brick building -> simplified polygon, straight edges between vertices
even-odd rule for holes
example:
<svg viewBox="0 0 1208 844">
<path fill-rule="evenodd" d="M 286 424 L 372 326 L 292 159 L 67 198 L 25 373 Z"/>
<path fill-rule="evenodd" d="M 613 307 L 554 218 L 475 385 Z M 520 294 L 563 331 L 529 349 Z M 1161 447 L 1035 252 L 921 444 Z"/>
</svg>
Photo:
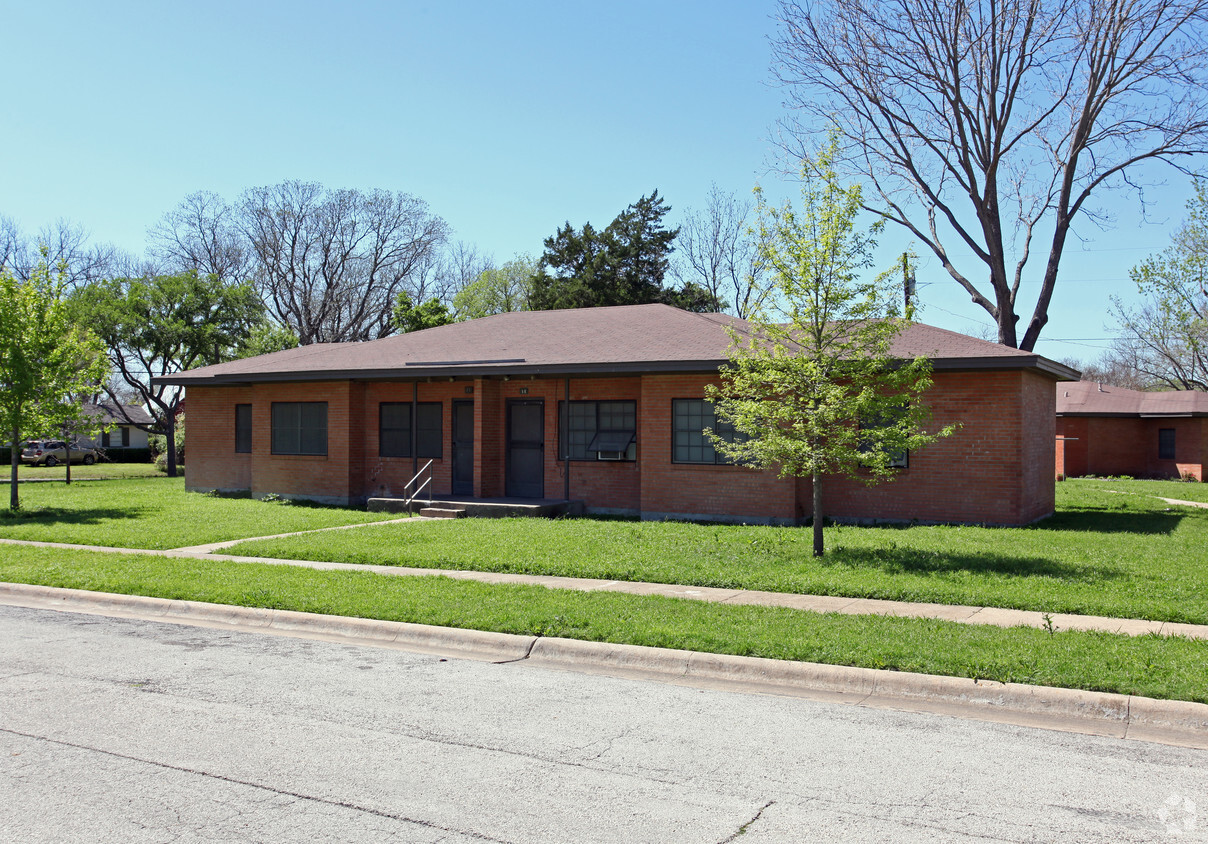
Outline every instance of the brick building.
<svg viewBox="0 0 1208 844">
<path fill-rule="evenodd" d="M 509 313 L 364 343 L 315 345 L 194 370 L 164 380 L 187 387 L 189 414 L 189 490 L 240 490 L 347 503 L 400 495 L 406 483 L 430 460 L 435 496 L 576 500 L 597 513 L 795 523 L 807 517 L 811 504 L 811 482 L 728 464 L 714 451 L 700 429 L 717 425 L 703 389 L 716 381 L 730 343 L 725 327 L 745 328 L 743 321 L 720 314 L 694 314 L 659 304 L 595 309 Z M 870 488 L 849 479 L 831 479 L 823 488 L 827 514 L 842 519 L 1026 524 L 1053 512 L 1054 382 L 1077 373 L 1045 358 L 917 323 L 898 336 L 895 355 L 932 357 L 934 385 L 927 395 L 936 427 L 959 421 L 957 433 L 905 458 L 895 481 Z"/>
<path fill-rule="evenodd" d="M 1138 477 L 1176 478 L 1190 475 L 1203 482 L 1205 464 L 1208 460 L 1208 393 L 1188 391 L 1143 392 L 1090 382 L 1058 382 L 1056 407 L 1057 421 L 1056 474 L 1069 476 L 1094 475 L 1128 475 Z"/>
</svg>

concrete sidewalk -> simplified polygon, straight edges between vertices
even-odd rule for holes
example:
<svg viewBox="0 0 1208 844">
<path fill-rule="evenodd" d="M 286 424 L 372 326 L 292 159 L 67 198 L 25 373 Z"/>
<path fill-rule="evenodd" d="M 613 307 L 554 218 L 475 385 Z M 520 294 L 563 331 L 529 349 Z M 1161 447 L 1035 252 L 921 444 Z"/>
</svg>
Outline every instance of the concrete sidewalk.
<svg viewBox="0 0 1208 844">
<path fill-rule="evenodd" d="M 649 595 L 741 605 L 775 606 L 812 612 L 939 619 L 967 624 L 1083 631 L 1099 631 L 1127 635 L 1168 635 L 1208 640 L 1208 625 L 1042 612 L 1000 608 L 909 602 L 876 599 L 811 595 L 631 581 L 612 581 L 584 578 L 443 569 L 436 569 L 264 558 L 209 553 L 213 550 L 249 540 L 239 540 L 167 550 L 133 549 L 35 541 L 0 539 L 0 543 L 96 552 L 149 555 L 303 567 L 331 571 L 362 571 L 389 576 L 436 576 L 493 584 L 536 585 L 554 589 L 615 592 L 636 595 Z M 399 521 L 420 522 L 414 518 Z M 336 528 L 349 529 L 359 525 Z"/>
</svg>

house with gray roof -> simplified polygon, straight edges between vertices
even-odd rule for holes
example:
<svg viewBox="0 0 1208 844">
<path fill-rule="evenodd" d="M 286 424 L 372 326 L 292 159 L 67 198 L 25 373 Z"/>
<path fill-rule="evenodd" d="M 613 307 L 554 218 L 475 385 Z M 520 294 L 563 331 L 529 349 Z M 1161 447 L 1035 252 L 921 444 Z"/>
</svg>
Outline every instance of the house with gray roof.
<svg viewBox="0 0 1208 844">
<path fill-rule="evenodd" d="M 96 448 L 115 453 L 130 449 L 148 449 L 148 435 L 144 427 L 153 424 L 152 416 L 142 407 L 135 405 L 126 405 L 120 406 L 105 402 L 86 402 L 83 406 L 84 413 L 94 418 L 99 422 L 101 429 L 97 436 L 90 438 L 81 438 L 80 443 L 89 447 Z"/>
<path fill-rule="evenodd" d="M 722 314 L 699 314 L 653 304 L 589 309 L 507 313 L 362 343 L 317 344 L 189 371 L 157 380 L 186 387 L 189 412 L 189 490 L 245 491 L 349 504 L 404 495 L 409 481 L 426 470 L 436 498 L 575 501 L 594 513 L 793 524 L 809 518 L 811 481 L 730 464 L 713 449 L 702 429 L 719 427 L 704 392 L 728 358 L 729 329 L 748 330 L 744 321 Z M 1052 514 L 1054 501 L 1054 384 L 1078 373 L 1046 358 L 922 324 L 911 324 L 897 339 L 892 351 L 903 358 L 931 357 L 934 383 L 927 396 L 935 426 L 960 423 L 957 433 L 903 459 L 895 481 L 871 487 L 837 477 L 824 486 L 826 513 L 845 519 L 1023 525 Z"/>
</svg>

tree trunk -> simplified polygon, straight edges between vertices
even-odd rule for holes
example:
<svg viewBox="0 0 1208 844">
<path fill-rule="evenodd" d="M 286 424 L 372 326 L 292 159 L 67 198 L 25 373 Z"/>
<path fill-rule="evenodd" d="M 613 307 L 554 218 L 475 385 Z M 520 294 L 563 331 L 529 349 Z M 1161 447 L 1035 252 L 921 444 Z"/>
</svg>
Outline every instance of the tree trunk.
<svg viewBox="0 0 1208 844">
<path fill-rule="evenodd" d="M 14 511 L 19 510 L 19 486 L 18 469 L 20 457 L 20 431 L 18 427 L 13 427 L 10 453 L 10 509 Z"/>
<path fill-rule="evenodd" d="M 170 409 L 167 415 L 165 437 L 167 451 L 166 452 L 166 458 L 167 476 L 174 479 L 177 475 L 176 469 L 175 426 L 175 416 L 174 409 Z"/>
<path fill-rule="evenodd" d="M 812 476 L 813 518 L 813 554 L 816 558 L 824 555 L 822 490 L 821 473 L 815 470 Z"/>
<path fill-rule="evenodd" d="M 70 441 L 65 438 L 65 471 L 66 485 L 71 485 L 71 453 L 72 445 Z"/>
</svg>

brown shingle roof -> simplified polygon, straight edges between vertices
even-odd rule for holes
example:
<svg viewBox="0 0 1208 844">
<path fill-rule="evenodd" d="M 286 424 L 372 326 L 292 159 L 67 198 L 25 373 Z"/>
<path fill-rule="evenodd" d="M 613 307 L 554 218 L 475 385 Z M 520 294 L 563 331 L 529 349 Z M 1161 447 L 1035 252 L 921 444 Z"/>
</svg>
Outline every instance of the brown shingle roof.
<svg viewBox="0 0 1208 844">
<path fill-rule="evenodd" d="M 362 343 L 318 344 L 202 368 L 156 381 L 174 384 L 232 383 L 277 380 L 299 380 L 501 374 L 551 374 L 605 372 L 696 371 L 714 369 L 726 359 L 730 340 L 724 328 L 746 329 L 745 321 L 725 315 L 693 313 L 659 304 L 569 310 L 512 312 Z M 892 351 L 901 357 L 932 356 L 936 368 L 1038 368 L 1057 377 L 1073 377 L 1076 372 L 1039 356 L 929 326 L 913 323 L 897 338 Z"/>
<path fill-rule="evenodd" d="M 1057 383 L 1057 415 L 1082 416 L 1193 416 L 1208 415 L 1208 393 L 1189 391 L 1148 392 L 1131 390 L 1093 382 L 1065 381 Z"/>
</svg>

